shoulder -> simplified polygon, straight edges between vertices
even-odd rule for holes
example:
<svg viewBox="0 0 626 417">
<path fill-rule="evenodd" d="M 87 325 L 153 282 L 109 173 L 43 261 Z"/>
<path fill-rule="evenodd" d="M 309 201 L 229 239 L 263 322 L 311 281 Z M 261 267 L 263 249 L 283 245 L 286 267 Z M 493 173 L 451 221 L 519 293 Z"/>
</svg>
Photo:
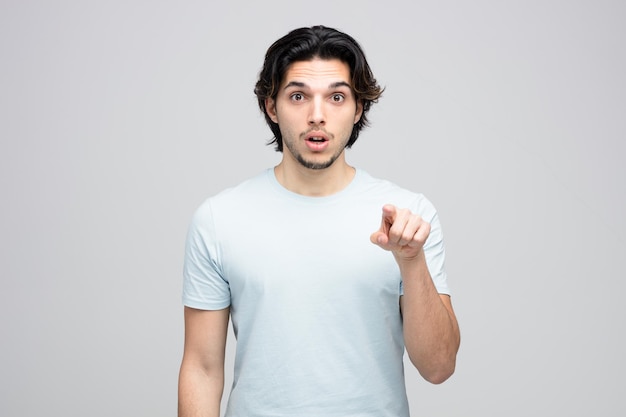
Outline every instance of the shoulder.
<svg viewBox="0 0 626 417">
<path fill-rule="evenodd" d="M 436 214 L 435 207 L 431 202 L 424 194 L 404 188 L 391 181 L 374 177 L 365 171 L 358 169 L 359 184 L 358 189 L 362 194 L 367 195 L 385 200 L 385 204 L 392 204 L 398 207 L 408 208 L 424 217 L 431 217 Z"/>
<path fill-rule="evenodd" d="M 200 205 L 199 210 L 210 210 L 210 207 L 218 207 L 223 205 L 238 204 L 267 194 L 269 188 L 271 188 L 271 184 L 268 178 L 268 171 L 266 170 L 255 176 L 245 180 L 234 186 L 225 189 L 214 195 L 209 197 Z"/>
<path fill-rule="evenodd" d="M 214 195 L 207 198 L 198 206 L 194 212 L 192 219 L 192 224 L 201 227 L 214 227 L 214 223 L 219 219 L 229 218 L 243 210 L 247 210 L 261 203 L 262 199 L 266 199 L 270 198 L 270 191 L 271 185 L 267 178 L 267 172 L 263 171 L 255 176 L 248 179 L 232 187 L 227 188 Z"/>
</svg>

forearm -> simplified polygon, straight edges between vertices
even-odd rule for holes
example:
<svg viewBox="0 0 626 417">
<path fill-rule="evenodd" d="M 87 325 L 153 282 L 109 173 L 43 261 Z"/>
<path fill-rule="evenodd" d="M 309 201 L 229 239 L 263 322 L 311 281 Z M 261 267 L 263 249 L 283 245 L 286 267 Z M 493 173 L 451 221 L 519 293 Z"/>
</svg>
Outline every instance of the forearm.
<svg viewBox="0 0 626 417">
<path fill-rule="evenodd" d="M 460 344 L 460 335 L 458 326 L 454 313 L 450 304 L 446 305 L 434 285 L 426 264 L 425 257 L 422 250 L 419 256 L 409 262 L 399 262 L 401 272 L 403 279 L 404 294 L 401 301 L 403 318 L 403 330 L 406 349 L 411 361 L 425 379 L 433 383 L 440 383 L 446 380 L 454 372 L 457 352 Z"/>
<path fill-rule="evenodd" d="M 221 398 L 223 393 L 224 381 L 223 369 L 212 372 L 208 372 L 201 367 L 191 364 L 183 362 L 180 371 L 178 393 L 178 417 L 219 417 Z"/>
</svg>

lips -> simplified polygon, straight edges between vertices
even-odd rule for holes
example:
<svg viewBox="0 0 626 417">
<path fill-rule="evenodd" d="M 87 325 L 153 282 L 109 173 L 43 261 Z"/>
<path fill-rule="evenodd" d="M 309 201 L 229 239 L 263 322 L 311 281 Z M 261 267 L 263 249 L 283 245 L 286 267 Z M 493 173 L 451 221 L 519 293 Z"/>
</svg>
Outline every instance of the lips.
<svg viewBox="0 0 626 417">
<path fill-rule="evenodd" d="M 305 141 L 310 141 L 316 143 L 320 143 L 325 142 L 329 140 L 328 136 L 325 132 L 316 130 L 317 131 L 312 131 L 308 132 L 305 136 Z"/>
<path fill-rule="evenodd" d="M 311 131 L 305 135 L 305 142 L 310 150 L 318 152 L 323 151 L 328 146 L 329 142 L 329 138 L 327 134 L 323 132 L 319 131 Z"/>
</svg>

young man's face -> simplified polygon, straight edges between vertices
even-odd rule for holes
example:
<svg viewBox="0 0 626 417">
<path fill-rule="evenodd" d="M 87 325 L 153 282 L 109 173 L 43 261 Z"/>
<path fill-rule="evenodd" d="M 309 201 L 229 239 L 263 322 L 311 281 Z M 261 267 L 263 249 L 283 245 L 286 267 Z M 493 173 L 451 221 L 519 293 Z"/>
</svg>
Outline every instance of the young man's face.
<svg viewBox="0 0 626 417">
<path fill-rule="evenodd" d="M 330 167 L 338 158 L 343 157 L 343 152 L 351 134 L 354 124 L 360 119 L 362 112 L 361 104 L 357 103 L 351 88 L 349 66 L 338 59 L 325 60 L 317 58 L 311 60 L 294 62 L 287 70 L 275 100 L 270 99 L 266 100 L 266 109 L 271 119 L 278 124 L 282 135 L 284 159 L 291 159 L 310 169 L 324 169 Z"/>
</svg>

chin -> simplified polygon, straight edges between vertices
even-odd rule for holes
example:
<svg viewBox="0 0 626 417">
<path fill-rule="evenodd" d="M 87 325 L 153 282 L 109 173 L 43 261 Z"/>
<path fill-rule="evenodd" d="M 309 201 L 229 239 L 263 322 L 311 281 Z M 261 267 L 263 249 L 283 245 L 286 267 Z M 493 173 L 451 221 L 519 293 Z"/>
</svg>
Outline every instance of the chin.
<svg viewBox="0 0 626 417">
<path fill-rule="evenodd" d="M 303 158 L 298 158 L 298 162 L 304 167 L 308 169 L 315 170 L 320 170 L 328 168 L 333 165 L 337 158 L 326 161 L 314 161 L 306 160 Z"/>
</svg>

